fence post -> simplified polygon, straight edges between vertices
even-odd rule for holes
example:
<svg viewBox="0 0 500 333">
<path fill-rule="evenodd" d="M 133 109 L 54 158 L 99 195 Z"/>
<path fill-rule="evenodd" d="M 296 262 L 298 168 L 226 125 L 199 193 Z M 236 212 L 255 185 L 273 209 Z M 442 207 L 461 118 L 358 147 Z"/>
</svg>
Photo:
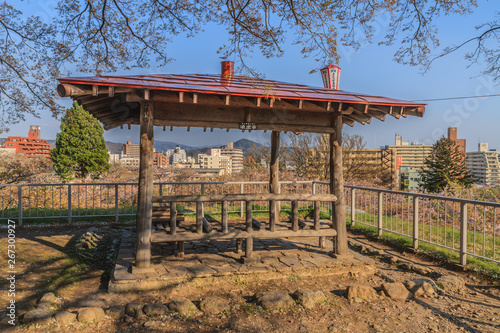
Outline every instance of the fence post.
<svg viewBox="0 0 500 333">
<path fill-rule="evenodd" d="M 378 236 L 380 237 L 382 236 L 383 228 L 383 220 L 382 222 L 383 214 L 383 209 L 382 205 L 383 201 L 383 192 L 379 192 L 378 195 L 378 228 Z"/>
<path fill-rule="evenodd" d="M 72 223 L 72 196 L 71 192 L 72 188 L 71 184 L 68 184 L 68 224 L 71 225 Z"/>
<path fill-rule="evenodd" d="M 467 203 L 463 202 L 461 203 L 460 218 L 460 256 L 459 254 L 460 260 L 460 264 L 465 266 L 467 262 Z"/>
<path fill-rule="evenodd" d="M 22 186 L 18 186 L 18 225 L 21 226 L 22 226 L 22 220 L 23 216 L 22 211 L 23 207 L 22 202 Z"/>
<path fill-rule="evenodd" d="M 205 186 L 203 185 L 206 185 L 202 183 L 201 186 L 201 195 L 204 195 L 205 193 Z M 201 213 L 204 218 L 204 204 L 202 201 L 201 206 Z"/>
<path fill-rule="evenodd" d="M 316 184 L 314 180 L 312 183 L 312 194 L 316 194 Z"/>
<path fill-rule="evenodd" d="M 355 190 L 353 187 L 351 190 L 351 226 L 354 226 L 355 224 Z"/>
<path fill-rule="evenodd" d="M 243 201 L 240 201 L 240 217 L 243 218 L 244 214 L 244 210 Z M 244 185 L 242 182 L 240 185 L 240 194 L 245 194 L 243 193 L 244 191 Z"/>
<path fill-rule="evenodd" d="M 418 249 L 419 243 L 419 197 L 415 196 L 413 196 L 413 249 L 416 250 Z"/>
<path fill-rule="evenodd" d="M 118 192 L 118 184 L 116 184 L 115 187 L 115 222 L 118 222 L 119 220 L 119 214 L 118 197 L 119 199 Z"/>
</svg>

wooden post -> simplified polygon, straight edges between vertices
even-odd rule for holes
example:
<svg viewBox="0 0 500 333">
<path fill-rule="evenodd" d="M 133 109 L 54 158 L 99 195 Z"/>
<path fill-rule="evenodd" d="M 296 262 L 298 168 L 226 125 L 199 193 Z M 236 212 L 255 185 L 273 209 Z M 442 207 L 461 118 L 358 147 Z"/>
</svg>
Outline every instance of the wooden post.
<svg viewBox="0 0 500 333">
<path fill-rule="evenodd" d="M 170 234 L 172 235 L 176 235 L 177 214 L 176 206 L 176 202 L 171 202 L 170 205 Z"/>
<path fill-rule="evenodd" d="M 273 232 L 275 231 L 276 219 L 276 202 L 275 200 L 271 200 L 270 202 L 269 209 L 269 229 L 272 233 Z"/>
<path fill-rule="evenodd" d="M 252 226 L 252 201 L 246 201 L 246 231 L 250 233 L 251 233 L 253 229 Z"/>
<path fill-rule="evenodd" d="M 319 230 L 320 228 L 320 206 L 321 202 L 319 201 L 314 201 L 314 214 L 313 212 L 314 220 L 314 230 Z"/>
<path fill-rule="evenodd" d="M 292 228 L 293 231 L 298 231 L 299 227 L 298 220 L 298 201 L 293 199 L 291 207 L 292 212 L 291 216 Z"/>
<path fill-rule="evenodd" d="M 270 193 L 280 193 L 279 174 L 279 161 L 280 139 L 280 131 L 272 131 L 271 140 L 271 145 L 270 168 L 270 174 L 269 189 Z M 275 218 L 279 221 L 280 217 L 280 203 L 276 202 L 275 214 Z"/>
<path fill-rule="evenodd" d="M 335 195 L 337 198 L 333 205 L 333 225 L 337 232 L 334 253 L 341 256 L 348 254 L 347 233 L 345 214 L 345 200 L 344 195 L 342 151 L 342 115 L 339 111 L 333 114 L 333 119 L 332 124 L 335 130 L 335 133 L 330 134 L 330 193 Z"/>
<path fill-rule="evenodd" d="M 228 232 L 228 201 L 223 201 L 222 204 L 221 220 L 222 224 L 222 229 L 221 231 L 225 234 L 229 233 Z"/>
<path fill-rule="evenodd" d="M 184 241 L 181 241 L 177 242 L 177 252 L 176 257 L 183 259 L 184 257 L 184 251 L 185 253 L 184 246 Z"/>
<path fill-rule="evenodd" d="M 196 231 L 198 234 L 202 234 L 203 232 L 203 225 L 202 218 L 204 217 L 203 214 L 203 206 L 202 202 L 196 202 Z"/>
<path fill-rule="evenodd" d="M 153 145 L 154 141 L 153 122 L 153 105 L 147 101 L 142 101 L 140 112 L 140 156 L 139 179 L 138 199 L 137 220 L 137 227 L 136 260 L 135 264 L 136 268 L 148 268 L 150 265 L 151 251 L 151 236 L 152 214 L 153 178 Z"/>
</svg>

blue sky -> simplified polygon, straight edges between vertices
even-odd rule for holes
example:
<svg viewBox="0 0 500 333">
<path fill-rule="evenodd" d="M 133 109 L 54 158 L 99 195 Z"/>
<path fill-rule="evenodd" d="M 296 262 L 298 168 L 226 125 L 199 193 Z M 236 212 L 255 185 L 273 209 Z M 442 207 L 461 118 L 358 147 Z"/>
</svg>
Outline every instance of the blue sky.
<svg viewBox="0 0 500 333">
<path fill-rule="evenodd" d="M 438 98 L 500 94 L 500 83 L 493 84 L 491 77 L 481 76 L 482 64 L 475 64 L 468 68 L 469 63 L 464 59 L 465 49 L 435 61 L 430 71 L 422 76 L 421 69 L 398 64 L 392 60 L 396 47 L 379 46 L 375 44 L 364 44 L 358 51 L 347 48 L 340 49 L 341 59 L 339 63 L 341 70 L 340 89 L 355 92 L 378 95 L 412 101 Z M 490 148 L 500 148 L 498 129 L 500 122 L 500 97 L 428 102 L 424 118 L 409 117 L 397 120 L 388 116 L 385 122 L 373 119 L 371 124 L 363 125 L 357 124 L 352 128 L 345 125 L 344 132 L 362 135 L 367 143 L 367 149 L 393 143 L 395 134 L 400 133 L 405 141 L 432 144 L 444 134 L 449 126 L 458 127 L 458 137 L 467 139 L 467 151 L 477 150 L 477 142 L 488 142 Z M 227 39 L 224 28 L 211 26 L 195 38 L 176 37 L 167 53 L 176 60 L 163 68 L 122 72 L 118 74 L 160 73 L 201 73 L 218 74 L 220 70 L 220 60 L 216 51 Z M 320 73 L 308 74 L 316 65 L 312 59 L 303 58 L 298 47 L 286 44 L 284 57 L 268 59 L 257 54 L 248 63 L 270 79 L 322 87 Z M 443 17 L 438 20 L 438 36 L 443 47 L 453 44 L 458 44 L 476 35 L 475 26 L 494 19 L 494 13 L 500 11 L 499 1 L 483 1 L 472 15 Z M 192 146 L 215 145 L 244 138 L 264 143 L 269 140 L 269 134 L 257 131 L 243 133 L 237 130 L 215 130 L 211 133 L 193 129 L 189 132 L 182 128 L 170 132 L 155 128 L 155 140 L 176 142 Z M 40 111 L 42 119 L 28 118 L 25 122 L 10 126 L 11 130 L 7 135 L 26 135 L 30 124 L 40 124 L 43 138 L 54 140 L 59 129 L 59 121 L 53 118 L 45 111 Z M 105 132 L 105 139 L 113 142 L 138 141 L 138 125 L 129 129 L 116 129 Z M 48 17 L 53 14 L 52 8 L 54 0 L 44 1 L 27 1 L 33 11 Z M 375 42 L 385 35 L 383 22 L 376 31 Z M 63 105 L 70 105 L 70 100 L 62 100 Z"/>
</svg>

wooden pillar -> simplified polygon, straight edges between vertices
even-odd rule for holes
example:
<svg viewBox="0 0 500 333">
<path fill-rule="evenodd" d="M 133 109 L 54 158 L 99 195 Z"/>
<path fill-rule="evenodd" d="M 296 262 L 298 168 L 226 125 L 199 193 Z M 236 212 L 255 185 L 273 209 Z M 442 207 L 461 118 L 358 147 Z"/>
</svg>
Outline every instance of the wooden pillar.
<svg viewBox="0 0 500 333">
<path fill-rule="evenodd" d="M 348 255 L 347 232 L 345 214 L 345 200 L 344 196 L 342 150 L 342 113 L 333 113 L 332 125 L 336 131 L 330 135 L 330 193 L 335 195 L 337 198 L 333 205 L 333 226 L 337 231 L 334 253 L 337 255 Z"/>
<path fill-rule="evenodd" d="M 137 221 L 136 229 L 137 231 L 136 256 L 135 266 L 138 268 L 146 268 L 150 266 L 151 250 L 151 236 L 152 214 L 153 178 L 153 144 L 154 140 L 153 121 L 153 109 L 152 104 L 148 101 L 142 101 L 140 112 L 140 156 L 139 179 Z"/>
<path fill-rule="evenodd" d="M 270 168 L 270 174 L 269 189 L 270 193 L 280 193 L 279 172 L 279 161 L 280 139 L 280 131 L 272 131 L 271 140 L 271 145 Z M 276 202 L 275 214 L 275 218 L 278 222 L 280 219 L 279 215 L 280 209 L 280 202 Z"/>
</svg>

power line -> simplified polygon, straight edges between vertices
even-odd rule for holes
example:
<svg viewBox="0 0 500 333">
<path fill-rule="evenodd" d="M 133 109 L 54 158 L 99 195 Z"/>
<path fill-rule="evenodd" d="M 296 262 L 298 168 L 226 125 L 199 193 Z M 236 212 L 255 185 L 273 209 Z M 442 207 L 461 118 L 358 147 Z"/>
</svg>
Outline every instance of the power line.
<svg viewBox="0 0 500 333">
<path fill-rule="evenodd" d="M 491 97 L 496 97 L 500 96 L 500 94 L 494 94 L 490 95 L 486 95 L 472 96 L 454 97 L 444 98 L 428 99 L 416 100 L 412 100 L 412 102 L 418 102 L 437 101 L 451 100 L 462 99 L 480 98 Z"/>
</svg>

